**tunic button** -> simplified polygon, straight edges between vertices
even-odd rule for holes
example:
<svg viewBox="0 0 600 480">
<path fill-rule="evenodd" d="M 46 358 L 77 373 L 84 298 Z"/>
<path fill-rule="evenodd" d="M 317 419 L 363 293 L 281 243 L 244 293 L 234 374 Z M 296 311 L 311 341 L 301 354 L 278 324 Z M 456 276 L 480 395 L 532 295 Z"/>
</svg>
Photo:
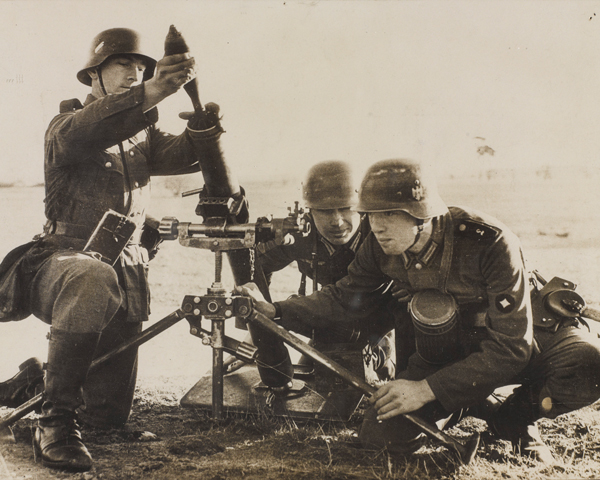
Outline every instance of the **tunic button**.
<svg viewBox="0 0 600 480">
<path fill-rule="evenodd" d="M 422 265 L 420 263 L 416 263 L 415 266 L 415 267 L 417 270 L 421 270 L 422 269 Z"/>
<path fill-rule="evenodd" d="M 107 168 L 111 168 L 112 166 L 112 162 L 109 161 L 105 163 L 105 167 Z"/>
<path fill-rule="evenodd" d="M 134 184 L 134 185 L 137 189 L 139 186 L 139 182 L 136 181 Z"/>
<path fill-rule="evenodd" d="M 133 150 L 130 150 L 130 156 L 132 156 L 132 158 L 135 154 Z"/>
<path fill-rule="evenodd" d="M 460 232 L 461 231 L 465 231 L 466 230 L 466 226 L 465 224 L 461 224 L 459 227 Z"/>
</svg>

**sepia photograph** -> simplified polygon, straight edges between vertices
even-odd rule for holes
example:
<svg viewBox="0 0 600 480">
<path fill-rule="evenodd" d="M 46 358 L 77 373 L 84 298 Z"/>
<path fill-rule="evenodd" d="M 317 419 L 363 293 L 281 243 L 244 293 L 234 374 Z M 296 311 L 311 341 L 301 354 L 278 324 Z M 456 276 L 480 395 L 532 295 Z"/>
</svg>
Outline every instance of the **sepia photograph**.
<svg viewBox="0 0 600 480">
<path fill-rule="evenodd" d="M 410 479 L 600 479 L 600 0 L 455 0 L 0 0 L 0 152 L 0 479 L 161 479 Z"/>
</svg>

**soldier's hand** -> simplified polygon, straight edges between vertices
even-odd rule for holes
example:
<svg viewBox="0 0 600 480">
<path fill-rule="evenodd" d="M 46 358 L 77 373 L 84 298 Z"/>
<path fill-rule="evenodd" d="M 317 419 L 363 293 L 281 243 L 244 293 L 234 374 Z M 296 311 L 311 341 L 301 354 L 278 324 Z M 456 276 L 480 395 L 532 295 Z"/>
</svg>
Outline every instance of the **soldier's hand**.
<svg viewBox="0 0 600 480">
<path fill-rule="evenodd" d="M 253 302 L 254 308 L 259 312 L 266 316 L 270 319 L 274 319 L 276 313 L 275 306 L 272 304 L 267 302 L 255 283 L 250 282 L 240 286 L 236 286 L 234 290 L 235 294 L 251 297 Z"/>
<path fill-rule="evenodd" d="M 192 130 L 207 130 L 215 126 L 220 124 L 220 116 L 219 118 L 220 107 L 217 103 L 209 102 L 204 107 L 204 111 L 190 112 L 182 112 L 178 114 L 180 118 L 188 121 L 187 127 Z"/>
<path fill-rule="evenodd" d="M 400 379 L 389 382 L 382 386 L 369 398 L 369 402 L 374 405 L 377 412 L 377 420 L 385 420 L 401 414 L 409 413 L 417 410 L 436 398 L 426 380 L 414 381 Z"/>
<path fill-rule="evenodd" d="M 184 85 L 196 77 L 195 64 L 195 59 L 187 52 L 182 54 L 178 54 L 166 56 L 157 62 L 156 69 L 153 77 L 148 82 L 154 81 L 159 87 L 170 93 L 174 93 Z"/>
<path fill-rule="evenodd" d="M 188 53 L 165 56 L 157 62 L 156 69 L 153 77 L 144 83 L 145 87 L 144 111 L 148 110 L 170 95 L 176 92 L 184 85 L 196 77 L 195 65 L 195 59 Z"/>
<path fill-rule="evenodd" d="M 406 289 L 394 283 L 391 290 L 392 295 L 398 302 L 402 302 L 402 303 L 410 301 L 412 297 L 411 293 Z"/>
</svg>

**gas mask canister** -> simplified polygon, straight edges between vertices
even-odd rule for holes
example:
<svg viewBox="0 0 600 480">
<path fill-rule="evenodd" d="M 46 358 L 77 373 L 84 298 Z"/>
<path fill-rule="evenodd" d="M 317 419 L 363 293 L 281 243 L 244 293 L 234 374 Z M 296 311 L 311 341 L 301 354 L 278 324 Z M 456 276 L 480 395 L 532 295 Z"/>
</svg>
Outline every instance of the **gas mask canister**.
<svg viewBox="0 0 600 480">
<path fill-rule="evenodd" d="M 417 292 L 412 298 L 409 304 L 409 310 L 415 329 L 415 339 L 417 352 L 422 359 L 431 364 L 444 364 L 458 359 L 460 351 L 459 338 L 458 311 L 457 304 L 452 295 L 432 289 Z"/>
</svg>

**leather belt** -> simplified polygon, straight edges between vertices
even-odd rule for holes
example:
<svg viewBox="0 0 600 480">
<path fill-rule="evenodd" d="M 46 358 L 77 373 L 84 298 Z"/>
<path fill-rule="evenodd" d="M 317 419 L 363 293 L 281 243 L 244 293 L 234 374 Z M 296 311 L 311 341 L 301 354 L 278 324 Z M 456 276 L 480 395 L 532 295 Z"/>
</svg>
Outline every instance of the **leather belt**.
<svg viewBox="0 0 600 480">
<path fill-rule="evenodd" d="M 94 229 L 89 226 L 58 221 L 55 221 L 55 229 L 52 233 L 56 235 L 61 235 L 86 240 L 90 237 Z M 137 228 L 128 243 L 130 245 L 135 244 L 139 244 L 142 232 L 142 228 Z"/>
<path fill-rule="evenodd" d="M 55 229 L 53 233 L 56 235 L 62 235 L 75 238 L 83 239 L 87 240 L 90 236 L 93 230 L 93 229 L 88 226 L 57 221 L 55 223 Z"/>
</svg>

